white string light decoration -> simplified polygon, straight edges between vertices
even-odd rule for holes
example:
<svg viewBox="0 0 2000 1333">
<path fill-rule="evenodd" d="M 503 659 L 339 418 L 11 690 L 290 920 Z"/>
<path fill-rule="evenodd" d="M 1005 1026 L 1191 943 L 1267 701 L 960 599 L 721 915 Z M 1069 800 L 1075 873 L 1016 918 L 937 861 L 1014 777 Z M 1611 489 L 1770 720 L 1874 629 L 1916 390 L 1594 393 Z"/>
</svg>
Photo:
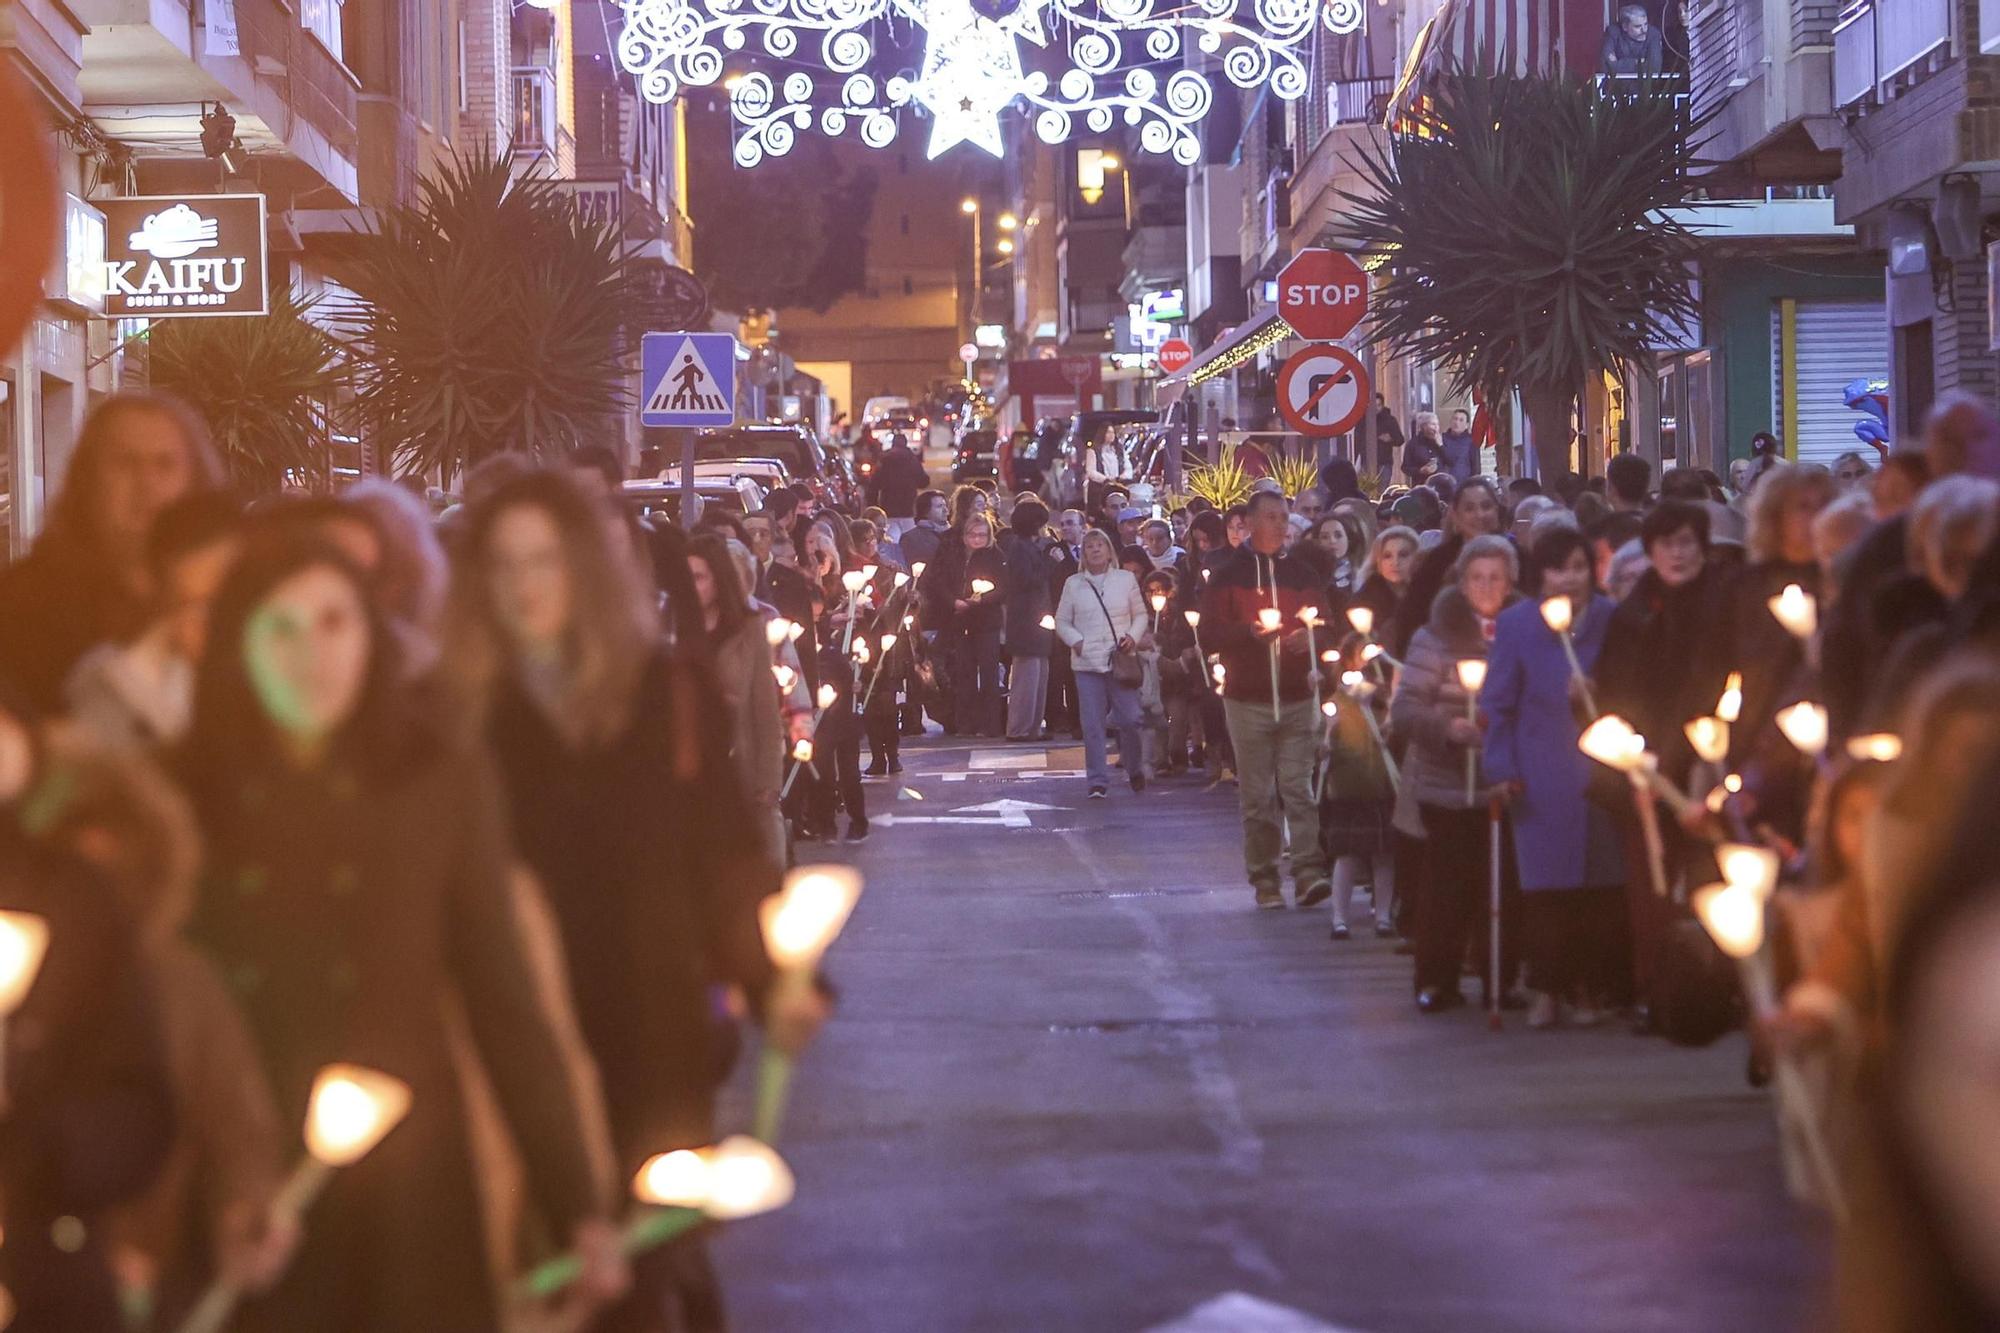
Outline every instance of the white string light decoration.
<svg viewBox="0 0 2000 1333">
<path fill-rule="evenodd" d="M 778 81 L 758 70 L 730 79 L 730 106 L 738 131 L 733 155 L 746 168 L 789 151 L 801 130 L 838 136 L 851 129 L 868 146 L 882 148 L 897 138 L 900 112 L 915 105 L 932 120 L 927 152 L 933 159 L 961 142 L 1002 155 L 1001 115 L 1016 107 L 1033 117 L 1037 135 L 1053 144 L 1070 138 L 1079 119 L 1091 132 L 1104 133 L 1120 122 L 1140 129 L 1140 147 L 1190 165 L 1201 155 L 1196 127 L 1212 106 L 1215 93 L 1206 73 L 1185 66 L 1161 77 L 1151 66 L 1198 57 L 1241 89 L 1268 85 L 1274 95 L 1290 101 L 1306 93 L 1309 79 L 1301 51 L 1319 23 L 1337 35 L 1361 30 L 1365 0 L 1200 0 L 1170 9 L 1153 0 L 621 0 L 625 23 L 618 42 L 619 59 L 649 101 L 668 102 L 685 88 L 712 86 L 722 79 L 728 58 L 756 44 L 766 56 L 797 62 L 803 41 L 817 41 L 819 65 L 838 81 L 837 102 L 822 97 L 814 75 L 795 70 Z M 865 69 L 877 54 L 876 32 L 900 19 L 924 31 L 920 70 L 879 80 Z M 1021 40 L 1047 49 L 1053 31 L 1062 33 L 1069 67 L 1055 77 L 1023 65 Z"/>
</svg>

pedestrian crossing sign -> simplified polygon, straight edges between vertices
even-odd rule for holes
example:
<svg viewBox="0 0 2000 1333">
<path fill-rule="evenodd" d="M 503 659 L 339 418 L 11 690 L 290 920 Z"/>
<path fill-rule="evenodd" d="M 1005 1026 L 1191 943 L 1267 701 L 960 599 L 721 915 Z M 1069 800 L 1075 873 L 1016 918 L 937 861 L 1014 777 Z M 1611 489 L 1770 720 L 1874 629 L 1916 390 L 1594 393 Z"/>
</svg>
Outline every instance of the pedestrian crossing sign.
<svg viewBox="0 0 2000 1333">
<path fill-rule="evenodd" d="M 695 332 L 649 332 L 642 337 L 642 375 L 641 422 L 647 426 L 682 427 L 721 427 L 735 423 L 734 394 L 736 339 L 729 333 Z"/>
</svg>

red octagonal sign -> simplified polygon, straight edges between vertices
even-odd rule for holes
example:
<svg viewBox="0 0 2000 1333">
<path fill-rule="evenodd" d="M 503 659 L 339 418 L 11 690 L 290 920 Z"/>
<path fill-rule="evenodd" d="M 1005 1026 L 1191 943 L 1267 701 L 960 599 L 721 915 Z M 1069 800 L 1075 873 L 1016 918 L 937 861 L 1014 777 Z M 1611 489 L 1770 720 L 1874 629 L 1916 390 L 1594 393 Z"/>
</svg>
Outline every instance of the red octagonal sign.
<svg viewBox="0 0 2000 1333">
<path fill-rule="evenodd" d="M 1353 330 L 1367 311 L 1368 277 L 1347 253 L 1321 248 L 1301 250 L 1286 265 L 1278 277 L 1278 313 L 1302 337 L 1320 342 L 1341 339 Z"/>
<path fill-rule="evenodd" d="M 1171 375 L 1185 369 L 1193 358 L 1193 349 L 1187 341 L 1179 338 L 1168 339 L 1161 345 L 1157 354 L 1158 366 L 1163 373 Z"/>
</svg>

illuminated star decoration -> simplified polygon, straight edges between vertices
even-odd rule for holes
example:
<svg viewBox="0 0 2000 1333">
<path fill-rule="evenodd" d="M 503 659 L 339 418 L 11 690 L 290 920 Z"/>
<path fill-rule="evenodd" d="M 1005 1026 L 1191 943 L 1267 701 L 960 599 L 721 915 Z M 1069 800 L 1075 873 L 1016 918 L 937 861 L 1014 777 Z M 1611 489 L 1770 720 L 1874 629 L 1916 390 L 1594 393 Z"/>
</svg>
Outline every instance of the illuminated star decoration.
<svg viewBox="0 0 2000 1333">
<path fill-rule="evenodd" d="M 1024 76 L 1016 39 L 1022 14 L 1034 15 L 1025 5 L 999 22 L 975 13 L 969 0 L 931 0 L 927 6 L 928 34 L 921 73 L 910 89 L 910 95 L 930 111 L 934 123 L 926 155 L 933 159 L 959 142 L 970 143 L 997 157 L 1005 151 L 999 116 L 1023 90 Z"/>
<path fill-rule="evenodd" d="M 1044 143 L 1061 143 L 1080 130 L 1105 135 L 1121 124 L 1137 131 L 1137 148 L 1192 165 L 1203 151 L 1198 126 L 1213 104 L 1219 78 L 1243 90 L 1265 89 L 1283 101 L 1297 100 L 1313 85 L 1305 59 L 1316 31 L 1350 35 L 1364 29 L 1366 0 L 1090 0 L 617 0 L 625 18 L 616 53 L 647 101 L 668 103 L 686 88 L 728 83 L 737 165 L 747 168 L 789 151 L 800 133 L 853 134 L 876 149 L 894 142 L 906 109 L 933 119 L 928 150 L 932 158 L 961 143 L 1002 154 L 1001 113 L 1025 114 Z M 921 68 L 881 78 L 871 71 L 880 33 L 905 22 L 926 32 Z M 1024 69 L 1018 43 L 1024 39 L 1051 50 L 1050 69 Z M 794 66 L 778 78 L 755 66 L 762 56 Z M 825 86 L 803 67 L 810 63 L 831 79 Z"/>
</svg>

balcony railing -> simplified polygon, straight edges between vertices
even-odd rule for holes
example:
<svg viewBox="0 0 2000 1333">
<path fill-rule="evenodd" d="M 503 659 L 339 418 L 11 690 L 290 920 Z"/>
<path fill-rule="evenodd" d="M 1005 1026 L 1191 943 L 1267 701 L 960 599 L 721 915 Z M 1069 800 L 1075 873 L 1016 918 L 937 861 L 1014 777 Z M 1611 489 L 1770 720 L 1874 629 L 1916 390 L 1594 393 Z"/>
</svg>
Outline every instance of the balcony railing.
<svg viewBox="0 0 2000 1333">
<path fill-rule="evenodd" d="M 541 66 L 513 67 L 511 72 L 514 104 L 514 147 L 517 152 L 556 154 L 558 146 L 559 117 L 556 80 L 552 71 Z"/>
<path fill-rule="evenodd" d="M 1330 101 L 1333 112 L 1333 123 L 1337 125 L 1379 123 L 1384 117 L 1395 82 L 1393 78 L 1383 77 L 1370 79 L 1338 82 L 1332 84 Z"/>
<path fill-rule="evenodd" d="M 1834 96 L 1837 105 L 1847 106 L 1893 92 L 1892 83 L 1922 63 L 1950 51 L 1953 37 L 1952 0 L 1896 0 L 1885 5 L 1862 0 L 1846 6 L 1834 30 Z"/>
</svg>

